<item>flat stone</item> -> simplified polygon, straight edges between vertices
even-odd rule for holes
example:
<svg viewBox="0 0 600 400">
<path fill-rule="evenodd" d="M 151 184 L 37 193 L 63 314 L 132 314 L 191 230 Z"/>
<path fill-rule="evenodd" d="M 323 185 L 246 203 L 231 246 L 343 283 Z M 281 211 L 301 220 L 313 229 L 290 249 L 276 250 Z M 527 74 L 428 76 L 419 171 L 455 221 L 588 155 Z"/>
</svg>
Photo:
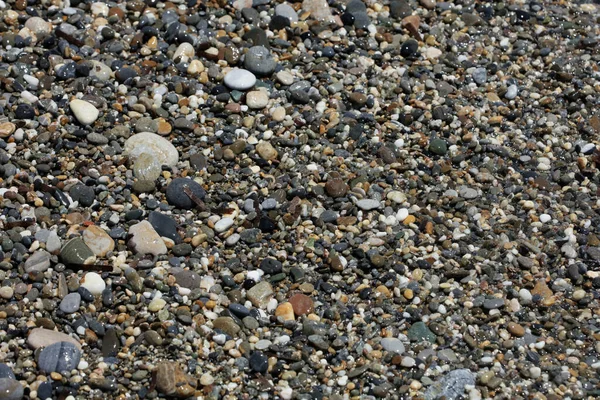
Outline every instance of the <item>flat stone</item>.
<svg viewBox="0 0 600 400">
<path fill-rule="evenodd" d="M 278 305 L 275 311 L 275 316 L 283 318 L 286 321 L 291 321 L 295 320 L 294 310 L 292 306 L 289 302 L 285 302 Z"/>
<path fill-rule="evenodd" d="M 81 348 L 79 341 L 64 333 L 47 329 L 41 328 L 34 328 L 29 334 L 27 338 L 27 342 L 29 346 L 33 348 L 34 350 L 42 347 L 46 347 L 56 343 L 63 342 L 67 342 L 71 343 L 79 348 Z"/>
<path fill-rule="evenodd" d="M 40 352 L 38 360 L 38 369 L 47 373 L 53 372 L 70 371 L 77 368 L 81 358 L 81 352 L 79 348 L 70 342 L 59 342 L 46 347 Z"/>
<path fill-rule="evenodd" d="M 260 351 L 254 351 L 251 355 L 249 359 L 249 365 L 252 370 L 259 373 L 263 373 L 267 372 L 268 368 L 268 358 L 265 354 Z"/>
<path fill-rule="evenodd" d="M 511 322 L 507 324 L 507 330 L 513 335 L 517 337 L 523 337 L 525 334 L 525 329 L 520 324 L 513 322 Z"/>
<path fill-rule="evenodd" d="M 246 103 L 249 108 L 254 109 L 262 109 L 266 107 L 268 103 L 269 99 L 268 95 L 265 91 L 261 90 L 254 90 L 256 91 L 251 91 L 247 93 L 246 98 Z"/>
<path fill-rule="evenodd" d="M 65 296 L 62 300 L 59 306 L 60 310 L 66 314 L 71 314 L 79 310 L 81 302 L 81 295 L 75 291 L 74 293 L 70 293 Z"/>
<path fill-rule="evenodd" d="M 244 67 L 249 71 L 256 75 L 263 76 L 269 75 L 275 70 L 277 63 L 267 48 L 263 46 L 253 46 L 246 52 L 244 60 Z"/>
<path fill-rule="evenodd" d="M 51 34 L 53 27 L 51 23 L 44 19 L 39 17 L 30 17 L 25 23 L 25 27 L 32 31 L 35 35 L 46 34 Z"/>
<path fill-rule="evenodd" d="M 106 282 L 102 279 L 101 275 L 95 272 L 87 272 L 83 277 L 80 282 L 80 286 L 86 288 L 89 292 L 95 296 L 100 296 L 106 287 Z"/>
<path fill-rule="evenodd" d="M 233 318 L 225 316 L 226 317 L 220 317 L 216 318 L 213 322 L 213 328 L 221 331 L 234 338 L 236 337 L 238 332 L 241 330 L 240 326 L 236 324 Z"/>
<path fill-rule="evenodd" d="M 0 123 L 0 138 L 7 138 L 11 136 L 15 131 L 16 130 L 16 126 L 14 123 L 10 122 L 4 122 Z"/>
<path fill-rule="evenodd" d="M 286 3 L 281 3 L 283 4 L 278 4 L 275 8 L 275 15 L 282 16 L 287 18 L 292 22 L 297 22 L 298 20 L 298 15 L 294 8 L 288 4 Z"/>
<path fill-rule="evenodd" d="M 50 257 L 51 259 L 51 254 L 44 250 L 37 250 L 25 261 L 24 268 L 25 272 L 29 273 L 34 271 L 43 272 L 47 270 L 51 266 Z"/>
<path fill-rule="evenodd" d="M 389 352 L 394 352 L 399 354 L 403 354 L 405 350 L 404 344 L 402 343 L 400 339 L 396 338 L 383 338 L 380 343 L 384 349 L 385 350 Z"/>
<path fill-rule="evenodd" d="M 381 205 L 379 201 L 372 199 L 362 199 L 358 201 L 357 200 L 356 205 L 357 207 L 365 211 L 368 211 L 376 209 L 380 207 Z"/>
<path fill-rule="evenodd" d="M 0 399 L 5 400 L 21 400 L 24 395 L 24 388 L 19 381 L 13 378 L 0 378 Z"/>
<path fill-rule="evenodd" d="M 202 186 L 194 180 L 187 178 L 176 178 L 167 186 L 166 195 L 167 201 L 172 205 L 182 209 L 192 209 L 196 204 L 186 191 L 186 187 L 195 196 L 201 200 L 205 198 L 206 192 Z"/>
<path fill-rule="evenodd" d="M 101 228 L 95 225 L 89 225 L 83 233 L 82 236 L 85 243 L 95 255 L 100 257 L 104 257 L 110 252 L 114 250 L 115 245 L 114 240 L 110 237 L 108 233 Z"/>
<path fill-rule="evenodd" d="M 195 52 L 194 47 L 189 43 L 185 42 L 180 44 L 174 53 L 172 59 L 176 62 L 187 62 L 195 56 Z"/>
<path fill-rule="evenodd" d="M 337 198 L 342 197 L 346 195 L 349 189 L 348 185 L 340 178 L 332 178 L 334 179 L 329 179 L 325 185 L 325 189 L 328 195 L 333 198 Z"/>
<path fill-rule="evenodd" d="M 270 283 L 265 281 L 261 281 L 255 285 L 247 291 L 247 297 L 255 307 L 260 308 L 266 308 L 267 304 L 274 294 L 273 289 Z"/>
<path fill-rule="evenodd" d="M 276 149 L 272 146 L 270 142 L 266 141 L 262 141 L 256 145 L 256 150 L 262 159 L 269 161 L 277 159 L 278 155 L 278 153 Z"/>
<path fill-rule="evenodd" d="M 427 341 L 431 343 L 436 343 L 436 335 L 426 326 L 424 322 L 420 321 L 415 323 L 414 323 L 408 331 L 407 335 L 409 340 L 418 342 Z"/>
<path fill-rule="evenodd" d="M 304 294 L 298 293 L 289 298 L 289 303 L 292 305 L 295 315 L 300 316 L 312 313 L 314 310 L 314 303 L 312 299 L 308 296 Z"/>
<path fill-rule="evenodd" d="M 193 394 L 194 389 L 197 385 L 197 381 L 183 371 L 177 362 L 161 362 L 157 364 L 156 377 L 156 390 L 160 393 L 170 396 L 185 398 L 189 397 Z"/>
<path fill-rule="evenodd" d="M 425 393 L 425 400 L 432 400 L 443 398 L 447 400 L 455 400 L 462 396 L 465 391 L 465 385 L 474 386 L 476 377 L 474 373 L 467 369 L 460 369 L 449 372 L 437 380 L 434 384 L 429 387 Z"/>
<path fill-rule="evenodd" d="M 304 0 L 302 3 L 302 11 L 309 13 L 312 18 L 313 19 L 321 21 L 332 21 L 333 17 L 329 5 L 326 0 Z"/>
<path fill-rule="evenodd" d="M 78 99 L 75 99 L 70 101 L 69 105 L 71 110 L 80 124 L 85 125 L 90 125 L 94 123 L 97 119 L 99 115 L 99 110 L 93 105 L 87 101 Z"/>
<path fill-rule="evenodd" d="M 167 253 L 167 248 L 164 242 L 148 221 L 143 221 L 131 226 L 128 233 L 132 236 L 127 245 L 137 254 L 148 254 L 159 255 Z"/>
<path fill-rule="evenodd" d="M 256 82 L 256 78 L 254 74 L 248 70 L 244 69 L 235 68 L 228 72 L 224 79 L 224 83 L 228 88 L 236 90 L 244 91 L 249 89 L 253 87 Z"/>
<path fill-rule="evenodd" d="M 217 233 L 221 233 L 226 231 L 234 224 L 234 220 L 232 218 L 226 217 L 221 219 L 215 223 L 215 224 L 214 228 Z"/>
<path fill-rule="evenodd" d="M 148 220 L 157 232 L 161 237 L 165 237 L 172 240 L 176 243 L 180 243 L 181 239 L 178 233 L 177 222 L 170 216 L 162 213 L 158 211 L 152 211 L 148 216 Z"/>
<path fill-rule="evenodd" d="M 124 144 L 124 153 L 134 160 L 139 156 L 144 153 L 151 155 L 162 165 L 175 166 L 179 159 L 179 155 L 177 149 L 166 139 L 156 134 L 149 132 L 141 132 L 130 137 Z"/>
</svg>

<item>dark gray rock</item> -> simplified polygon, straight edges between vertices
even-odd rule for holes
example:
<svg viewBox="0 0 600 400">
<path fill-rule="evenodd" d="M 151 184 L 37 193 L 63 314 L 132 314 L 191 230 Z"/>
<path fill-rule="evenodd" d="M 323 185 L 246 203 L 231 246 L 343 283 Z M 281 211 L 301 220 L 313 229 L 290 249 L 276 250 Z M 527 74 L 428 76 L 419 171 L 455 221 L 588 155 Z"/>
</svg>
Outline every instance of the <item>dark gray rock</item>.
<svg viewBox="0 0 600 400">
<path fill-rule="evenodd" d="M 53 372 L 70 371 L 76 368 L 79 363 L 81 356 L 81 352 L 74 344 L 67 342 L 59 342 L 46 347 L 40 352 L 38 360 L 38 368 L 42 371 L 48 373 Z"/>
</svg>

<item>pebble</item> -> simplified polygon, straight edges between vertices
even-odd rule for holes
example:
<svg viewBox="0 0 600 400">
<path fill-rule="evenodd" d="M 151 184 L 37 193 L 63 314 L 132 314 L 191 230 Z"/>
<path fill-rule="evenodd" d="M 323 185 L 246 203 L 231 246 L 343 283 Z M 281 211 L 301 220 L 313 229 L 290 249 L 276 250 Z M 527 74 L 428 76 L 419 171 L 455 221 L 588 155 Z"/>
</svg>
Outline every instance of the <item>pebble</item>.
<svg viewBox="0 0 600 400">
<path fill-rule="evenodd" d="M 108 233 L 101 228 L 95 225 L 91 225 L 86 228 L 82 236 L 85 243 L 96 256 L 101 257 L 105 257 L 108 253 L 113 251 L 115 247 L 114 240 L 110 237 Z"/>
<path fill-rule="evenodd" d="M 176 178 L 168 185 L 166 192 L 166 198 L 168 203 L 181 209 L 192 209 L 196 204 L 185 190 L 187 189 L 195 196 L 201 200 L 205 198 L 206 192 L 202 186 L 194 180 L 186 178 Z"/>
<path fill-rule="evenodd" d="M 0 398 L 4 400 L 21 400 L 24 395 L 24 389 L 20 382 L 13 378 L 0 378 Z"/>
<path fill-rule="evenodd" d="M 95 106 L 88 102 L 83 100 L 75 99 L 70 101 L 69 105 L 71 110 L 76 118 L 80 124 L 85 125 L 90 125 L 94 123 L 97 119 L 99 115 L 99 110 Z"/>
<path fill-rule="evenodd" d="M 248 299 L 255 307 L 264 309 L 267 305 L 271 299 L 274 293 L 272 286 L 269 282 L 261 281 L 248 290 L 246 295 Z"/>
<path fill-rule="evenodd" d="M 234 224 L 234 220 L 232 218 L 226 217 L 221 219 L 215 224 L 215 231 L 219 233 L 225 232 L 227 230 Z"/>
<path fill-rule="evenodd" d="M 129 229 L 128 233 L 131 237 L 128 243 L 128 247 L 132 249 L 135 253 L 142 254 L 147 254 L 158 255 L 167 253 L 167 248 L 164 242 L 148 221 L 142 221 L 133 225 Z"/>
<path fill-rule="evenodd" d="M 246 94 L 246 103 L 250 109 L 262 109 L 266 107 L 270 98 L 268 96 L 264 91 L 260 90 L 258 91 L 251 91 Z"/>
<path fill-rule="evenodd" d="M 258 143 L 256 147 L 256 150 L 262 159 L 270 161 L 277 159 L 278 155 L 278 153 L 276 149 L 272 146 L 270 142 L 263 141 L 259 143 Z"/>
<path fill-rule="evenodd" d="M 125 154 L 134 159 L 145 153 L 153 157 L 162 165 L 175 166 L 179 159 L 179 154 L 176 148 L 166 139 L 156 134 L 149 132 L 142 132 L 131 136 L 125 142 L 123 150 Z"/>
<path fill-rule="evenodd" d="M 384 350 L 390 352 L 399 353 L 397 354 L 402 354 L 406 351 L 404 345 L 399 339 L 395 338 L 384 338 L 381 340 L 381 344 Z"/>
<path fill-rule="evenodd" d="M 79 310 L 81 302 L 81 295 L 78 293 L 68 293 L 62 300 L 59 307 L 61 311 L 67 314 L 71 314 Z"/>
<path fill-rule="evenodd" d="M 38 357 L 38 369 L 43 372 L 47 373 L 56 372 L 70 371 L 77 368 L 81 358 L 81 352 L 79 348 L 70 342 L 58 342 L 45 347 L 40 353 Z"/>
<path fill-rule="evenodd" d="M 28 345 L 34 349 L 42 348 L 43 347 L 47 347 L 53 344 L 63 342 L 68 342 L 80 348 L 81 348 L 79 341 L 64 333 L 52 330 L 39 328 L 32 329 L 27 338 Z"/>
<path fill-rule="evenodd" d="M 245 69 L 234 68 L 225 75 L 224 84 L 231 89 L 243 91 L 247 90 L 255 86 L 256 80 L 255 75 L 251 72 Z"/>
<path fill-rule="evenodd" d="M 81 287 L 83 287 L 89 291 L 89 292 L 95 296 L 100 296 L 106 288 L 106 283 L 98 273 L 92 272 L 87 272 L 83 277 L 80 283 Z"/>
<path fill-rule="evenodd" d="M 246 52 L 244 60 L 244 68 L 254 74 L 260 76 L 266 76 L 272 74 L 276 67 L 277 63 L 267 48 L 263 46 L 253 46 Z"/>
</svg>

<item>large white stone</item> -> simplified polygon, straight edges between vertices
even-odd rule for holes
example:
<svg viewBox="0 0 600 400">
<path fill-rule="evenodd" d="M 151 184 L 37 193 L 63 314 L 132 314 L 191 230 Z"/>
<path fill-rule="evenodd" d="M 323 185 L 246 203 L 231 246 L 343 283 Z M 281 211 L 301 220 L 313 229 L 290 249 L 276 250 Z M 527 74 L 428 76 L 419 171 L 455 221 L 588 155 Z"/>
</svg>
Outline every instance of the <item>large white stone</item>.
<svg viewBox="0 0 600 400">
<path fill-rule="evenodd" d="M 176 148 L 166 139 L 156 134 L 149 132 L 142 132 L 132 136 L 125 142 L 124 151 L 128 156 L 134 160 L 140 155 L 144 153 L 154 156 L 161 165 L 175 166 L 179 160 L 179 156 Z"/>
<path fill-rule="evenodd" d="M 114 240 L 101 228 L 95 225 L 89 225 L 83 233 L 83 239 L 86 244 L 92 251 L 96 256 L 104 257 L 110 251 L 114 250 Z"/>
<path fill-rule="evenodd" d="M 186 62 L 195 56 L 195 51 L 193 47 L 190 43 L 185 42 L 180 44 L 176 50 L 173 55 L 173 60 L 177 62 L 177 61 L 182 62 Z"/>
<path fill-rule="evenodd" d="M 252 88 L 256 82 L 256 78 L 254 74 L 248 70 L 235 68 L 228 72 L 225 76 L 224 81 L 225 85 L 231 89 L 238 90 L 246 90 Z"/>
<path fill-rule="evenodd" d="M 83 125 L 89 125 L 96 121 L 99 115 L 99 110 L 95 106 L 88 102 L 83 100 L 75 99 L 70 102 L 70 107 L 77 120 Z"/>
<path fill-rule="evenodd" d="M 106 283 L 98 273 L 94 272 L 87 272 L 83 277 L 80 285 L 85 288 L 91 293 L 96 296 L 101 295 L 103 291 L 106 287 Z"/>
<path fill-rule="evenodd" d="M 52 31 L 52 24 L 42 18 L 38 17 L 30 17 L 25 23 L 25 28 L 28 28 L 32 32 L 37 35 L 44 34 L 50 34 Z"/>
<path fill-rule="evenodd" d="M 95 77 L 101 81 L 108 81 L 111 77 L 113 73 L 110 67 L 105 64 L 101 62 L 96 60 L 91 60 L 92 66 L 90 72 L 90 76 Z"/>
</svg>

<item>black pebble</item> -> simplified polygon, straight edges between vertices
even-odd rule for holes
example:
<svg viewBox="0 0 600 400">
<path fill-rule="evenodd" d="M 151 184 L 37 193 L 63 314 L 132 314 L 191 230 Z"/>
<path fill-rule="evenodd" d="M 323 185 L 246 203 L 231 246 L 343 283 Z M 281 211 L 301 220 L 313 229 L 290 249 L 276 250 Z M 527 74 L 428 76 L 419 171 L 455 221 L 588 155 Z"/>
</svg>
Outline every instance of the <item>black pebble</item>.
<svg viewBox="0 0 600 400">
<path fill-rule="evenodd" d="M 416 53 L 418 49 L 418 42 L 414 39 L 410 39 L 408 40 L 402 44 L 400 52 L 401 56 L 405 57 L 409 57 Z"/>
<path fill-rule="evenodd" d="M 268 366 L 268 360 L 267 356 L 263 353 L 259 351 L 255 351 L 249 358 L 249 365 L 252 370 L 256 372 L 263 373 L 267 372 Z"/>
</svg>

